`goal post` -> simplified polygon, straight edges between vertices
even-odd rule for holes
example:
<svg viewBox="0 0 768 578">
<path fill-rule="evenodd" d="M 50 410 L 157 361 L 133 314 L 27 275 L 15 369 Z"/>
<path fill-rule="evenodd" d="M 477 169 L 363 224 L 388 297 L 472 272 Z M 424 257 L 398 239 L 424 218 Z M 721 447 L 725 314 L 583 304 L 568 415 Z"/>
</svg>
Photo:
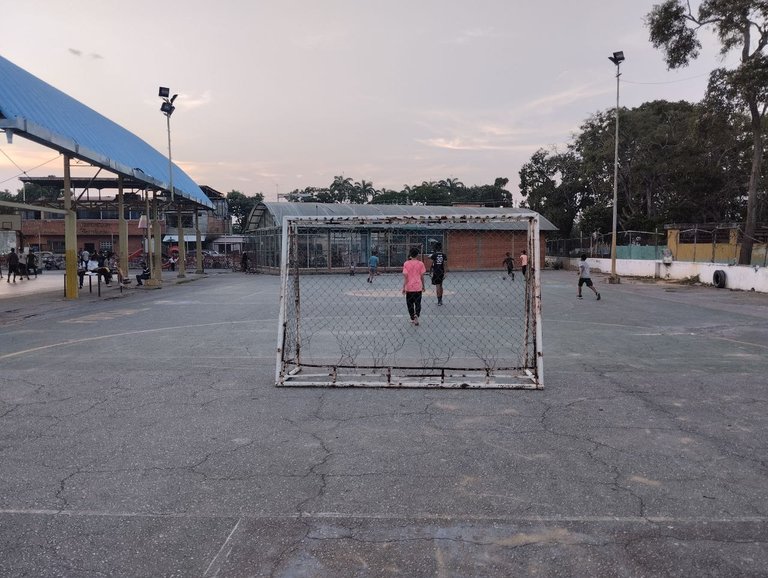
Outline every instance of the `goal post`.
<svg viewBox="0 0 768 578">
<path fill-rule="evenodd" d="M 512 211 L 489 215 L 440 215 L 325 217 L 285 217 L 282 229 L 281 283 L 275 382 L 279 386 L 500 388 L 538 389 L 543 387 L 543 367 L 540 266 L 542 262 L 538 213 Z M 412 311 L 408 308 L 403 290 L 403 265 L 414 247 L 426 270 L 417 323 L 411 317 L 418 307 L 418 296 L 411 296 Z M 432 278 L 430 254 L 439 252 L 446 256 L 441 302 Z M 525 251 L 529 260 L 526 275 L 521 270 L 521 254 Z M 514 258 L 514 269 L 507 273 L 507 256 Z M 372 255 L 378 267 L 369 270 Z"/>
</svg>

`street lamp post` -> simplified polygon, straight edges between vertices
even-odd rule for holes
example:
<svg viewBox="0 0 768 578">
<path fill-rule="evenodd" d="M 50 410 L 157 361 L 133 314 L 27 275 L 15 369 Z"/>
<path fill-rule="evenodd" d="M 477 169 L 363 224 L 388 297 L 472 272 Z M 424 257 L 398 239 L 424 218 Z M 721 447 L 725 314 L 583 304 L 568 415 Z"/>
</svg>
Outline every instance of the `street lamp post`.
<svg viewBox="0 0 768 578">
<path fill-rule="evenodd" d="M 612 221 L 611 263 L 611 274 L 609 278 L 609 283 L 620 283 L 620 278 L 617 274 L 616 269 L 617 237 L 617 205 L 618 171 L 619 139 L 619 96 L 620 64 L 626 59 L 622 50 L 614 53 L 609 59 L 616 65 L 616 99 L 615 122 L 615 139 L 614 162 L 613 200 Z"/>
<path fill-rule="evenodd" d="M 167 122 L 168 148 L 169 174 L 169 181 L 170 201 L 175 201 L 173 182 L 173 170 L 171 148 L 171 141 L 170 118 L 175 109 L 174 102 L 178 95 L 177 93 L 170 97 L 170 89 L 166 87 L 159 87 L 159 95 L 163 101 L 160 111 L 166 116 Z M 185 278 L 185 252 L 184 237 L 182 223 L 181 201 L 180 198 L 177 202 L 177 245 L 179 250 L 178 269 L 177 278 Z"/>
</svg>

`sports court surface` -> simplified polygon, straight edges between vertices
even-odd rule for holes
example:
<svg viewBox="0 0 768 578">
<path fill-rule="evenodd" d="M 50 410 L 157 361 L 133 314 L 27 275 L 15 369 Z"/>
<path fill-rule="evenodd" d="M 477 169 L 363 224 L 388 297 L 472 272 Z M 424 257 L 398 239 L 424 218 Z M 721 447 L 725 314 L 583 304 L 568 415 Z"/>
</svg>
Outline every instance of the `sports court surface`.
<svg viewBox="0 0 768 578">
<path fill-rule="evenodd" d="M 59 293 L 11 296 L 0 298 L 0 576 L 106 576 L 764 576 L 768 561 L 768 296 L 703 287 L 629 282 L 614 287 L 595 277 L 604 299 L 576 299 L 576 274 L 546 270 L 543 274 L 544 390 L 324 389 L 274 388 L 278 278 L 224 273 L 154 291 L 127 291 L 121 297 L 63 302 Z M 455 307 L 448 276 L 444 312 L 438 312 L 433 294 L 425 295 L 422 330 Z"/>
</svg>

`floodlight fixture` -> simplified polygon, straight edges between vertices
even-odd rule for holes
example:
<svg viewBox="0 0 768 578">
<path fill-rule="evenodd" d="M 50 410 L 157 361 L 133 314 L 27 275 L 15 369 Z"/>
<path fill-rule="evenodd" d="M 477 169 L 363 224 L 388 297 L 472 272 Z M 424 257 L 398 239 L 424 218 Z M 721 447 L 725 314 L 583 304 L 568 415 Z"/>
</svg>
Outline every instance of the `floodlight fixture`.
<svg viewBox="0 0 768 578">
<path fill-rule="evenodd" d="M 610 60 L 617 66 L 626 59 L 625 58 L 623 51 L 618 51 L 613 53 L 613 56 L 609 57 L 609 61 Z"/>
<path fill-rule="evenodd" d="M 167 98 L 168 97 L 170 93 L 170 89 L 167 87 L 161 87 L 163 86 L 159 87 L 159 97 L 163 98 Z"/>
<path fill-rule="evenodd" d="M 170 117 L 173 113 L 175 109 L 175 108 L 171 103 L 170 101 L 164 101 L 161 105 L 160 109 L 165 115 Z"/>
</svg>

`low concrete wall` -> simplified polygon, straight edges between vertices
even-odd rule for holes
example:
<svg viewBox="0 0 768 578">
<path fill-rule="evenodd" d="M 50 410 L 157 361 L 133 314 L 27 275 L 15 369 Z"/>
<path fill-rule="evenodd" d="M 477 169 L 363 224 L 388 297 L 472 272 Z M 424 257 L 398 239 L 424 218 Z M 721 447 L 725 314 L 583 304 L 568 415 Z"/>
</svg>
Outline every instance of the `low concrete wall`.
<svg viewBox="0 0 768 578">
<path fill-rule="evenodd" d="M 768 267 L 754 266 L 729 265 L 718 263 L 708 263 L 675 261 L 668 265 L 658 261 L 616 259 L 616 271 L 619 276 L 642 277 L 675 280 L 686 280 L 698 276 L 700 282 L 706 284 L 713 284 L 713 278 L 715 271 L 720 270 L 724 271 L 726 276 L 726 288 L 730 289 L 768 293 Z M 611 273 L 611 259 L 589 258 L 588 261 L 592 270 L 607 273 Z M 578 268 L 579 259 L 568 259 L 568 267 L 574 270 Z"/>
</svg>

